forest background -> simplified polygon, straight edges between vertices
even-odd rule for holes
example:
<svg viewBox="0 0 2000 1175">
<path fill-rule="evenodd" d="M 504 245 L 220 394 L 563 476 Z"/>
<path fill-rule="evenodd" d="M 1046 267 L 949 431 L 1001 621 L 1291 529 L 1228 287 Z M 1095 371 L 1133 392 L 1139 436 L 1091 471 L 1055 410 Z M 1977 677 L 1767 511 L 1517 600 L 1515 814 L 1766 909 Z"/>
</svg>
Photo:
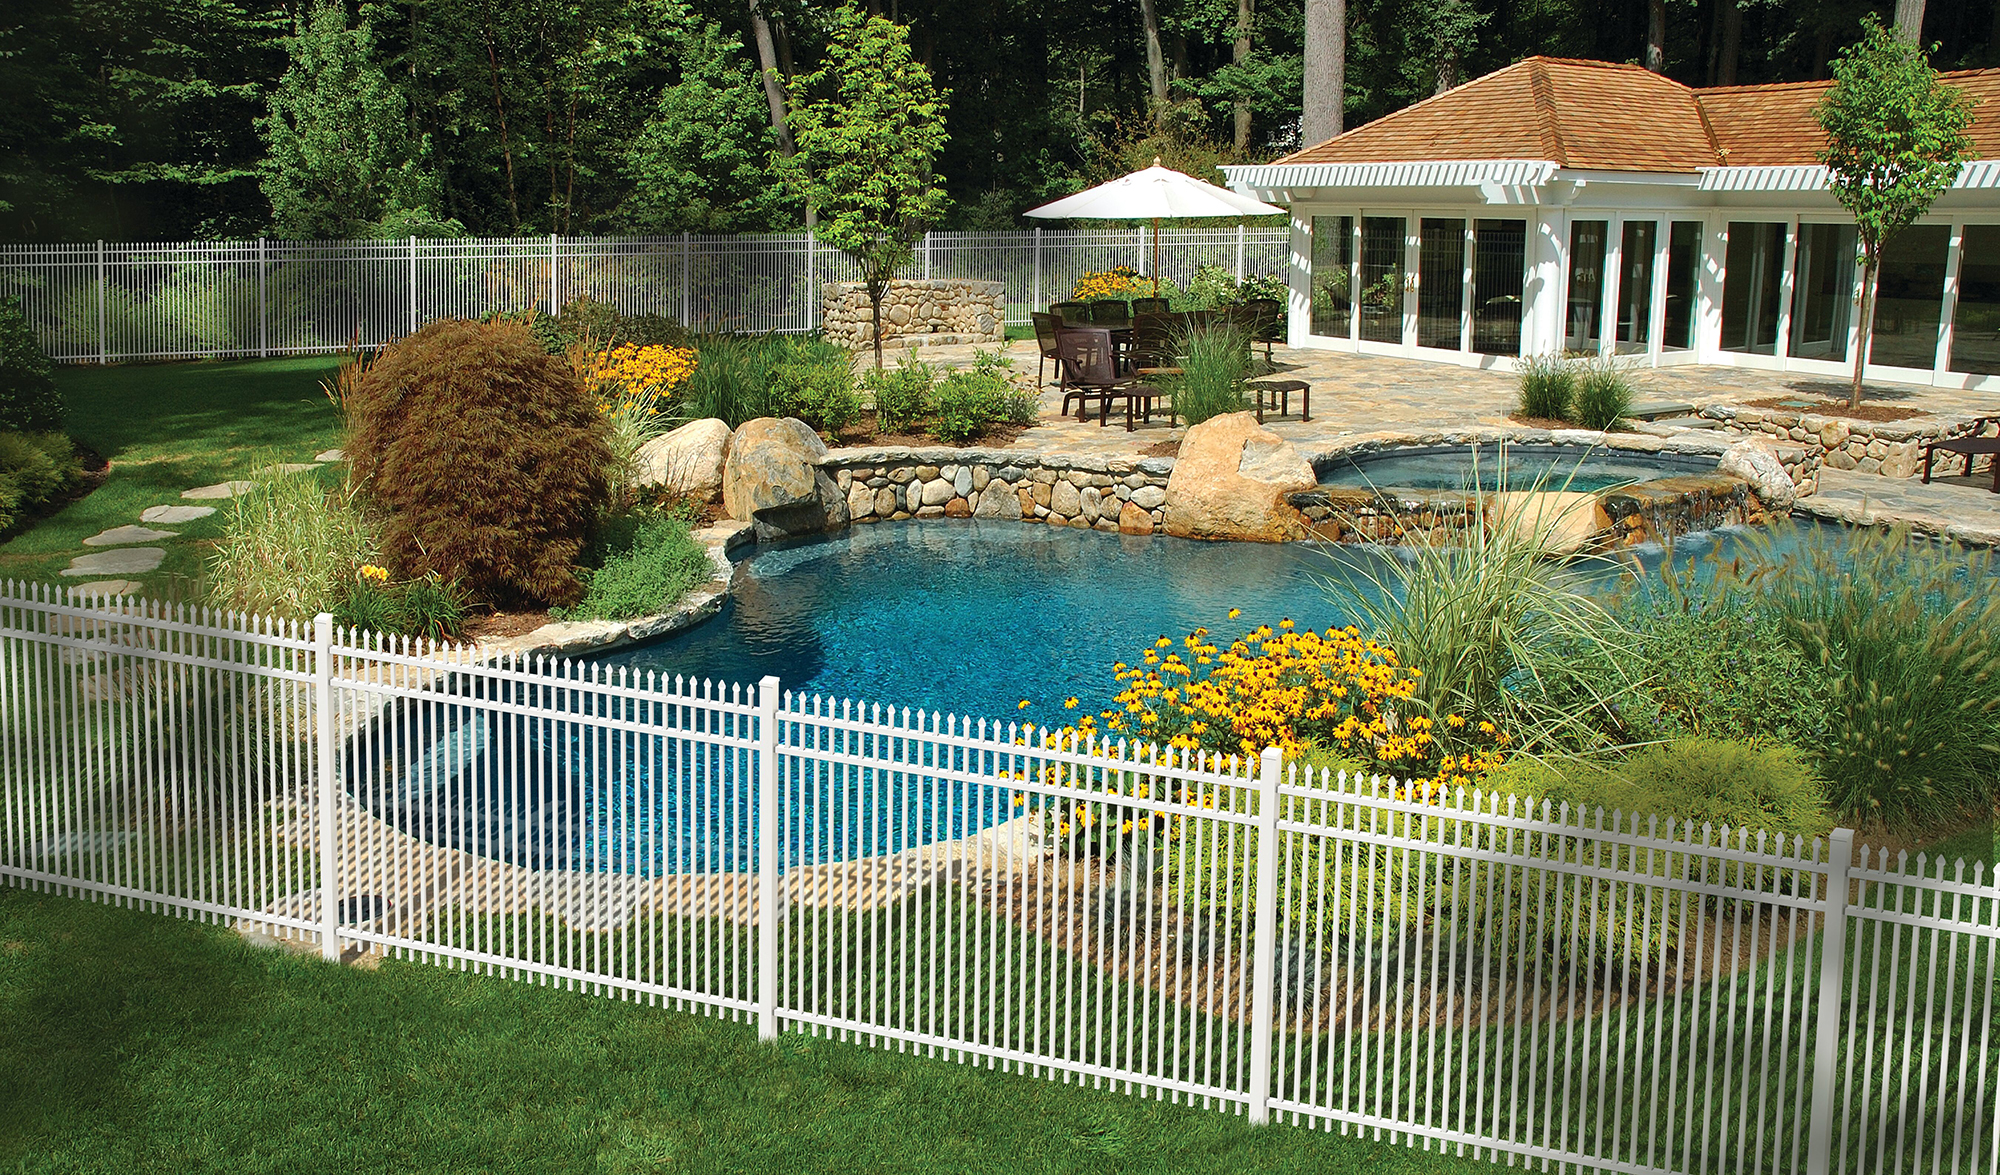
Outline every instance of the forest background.
<svg viewBox="0 0 2000 1175">
<path fill-rule="evenodd" d="M 11 0 L 0 18 L 0 241 L 199 238 L 759 232 L 800 228 L 807 210 L 774 179 L 790 80 L 813 72 L 832 24 L 831 0 Z M 1268 160 L 1299 145 L 1306 8 L 1343 31 L 1340 121 L 1350 128 L 1533 53 L 1646 64 L 1692 86 L 1823 79 L 1837 50 L 1859 38 L 1864 13 L 1912 20 L 1892 4 L 1841 0 L 862 0 L 906 29 L 913 52 L 947 93 L 947 144 L 935 162 L 950 202 L 940 228 L 1016 229 L 1021 210 L 1162 157 L 1172 166 L 1211 179 L 1214 164 Z M 2000 0 L 1933 0 L 1914 9 L 1938 68 L 2000 66 Z"/>
</svg>

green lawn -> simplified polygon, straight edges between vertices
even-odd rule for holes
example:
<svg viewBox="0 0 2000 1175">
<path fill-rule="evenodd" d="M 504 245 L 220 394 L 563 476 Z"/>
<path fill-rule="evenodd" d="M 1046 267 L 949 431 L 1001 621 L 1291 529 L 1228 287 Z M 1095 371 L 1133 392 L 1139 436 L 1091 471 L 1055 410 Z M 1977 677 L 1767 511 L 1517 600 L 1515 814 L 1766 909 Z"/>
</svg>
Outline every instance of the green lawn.
<svg viewBox="0 0 2000 1175">
<path fill-rule="evenodd" d="M 340 443 L 339 417 L 319 387 L 339 366 L 335 356 L 242 361 L 58 368 L 58 376 L 69 398 L 71 435 L 112 462 L 109 478 L 95 492 L 0 546 L 0 578 L 53 579 L 83 547 L 81 540 L 110 527 L 139 522 L 139 512 L 152 505 L 182 504 L 181 490 L 246 476 L 271 462 L 302 462 Z M 157 587 L 176 576 L 197 577 L 208 543 L 221 532 L 222 512 L 175 528 L 182 537 L 162 543 L 169 555 L 158 572 L 141 578 Z"/>
<path fill-rule="evenodd" d="M 802 1036 L 760 1045 L 752 1026 L 425 966 L 390 963 L 374 974 L 244 945 L 223 929 L 14 889 L 0 891 L 0 1169 L 25 1172 L 364 1171 L 685 1172 L 914 1171 L 1184 1172 L 1309 1171 L 1348 1175 L 1475 1175 L 1491 1165 L 1280 1125 L 1256 1129 L 1231 1115 Z"/>
</svg>

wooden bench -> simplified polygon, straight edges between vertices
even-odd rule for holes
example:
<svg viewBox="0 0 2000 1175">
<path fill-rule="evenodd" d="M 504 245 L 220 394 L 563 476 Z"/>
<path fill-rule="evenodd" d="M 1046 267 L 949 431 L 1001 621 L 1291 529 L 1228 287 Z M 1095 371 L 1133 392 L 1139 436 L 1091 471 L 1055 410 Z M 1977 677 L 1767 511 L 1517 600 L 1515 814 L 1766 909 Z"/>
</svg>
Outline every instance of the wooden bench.
<svg viewBox="0 0 2000 1175">
<path fill-rule="evenodd" d="M 2000 423 L 2000 418 L 1978 418 L 1973 423 L 1970 433 L 1966 436 L 1932 442 L 1921 446 L 1924 458 L 1921 480 L 1924 485 L 1931 482 L 1935 454 L 1939 451 L 1961 455 L 1965 457 L 1964 476 L 1970 476 L 1975 457 L 1981 455 L 1992 456 L 1993 483 L 1989 492 L 2000 493 L 2000 435 L 1989 437 L 1981 435 L 1988 424 Z"/>
</svg>

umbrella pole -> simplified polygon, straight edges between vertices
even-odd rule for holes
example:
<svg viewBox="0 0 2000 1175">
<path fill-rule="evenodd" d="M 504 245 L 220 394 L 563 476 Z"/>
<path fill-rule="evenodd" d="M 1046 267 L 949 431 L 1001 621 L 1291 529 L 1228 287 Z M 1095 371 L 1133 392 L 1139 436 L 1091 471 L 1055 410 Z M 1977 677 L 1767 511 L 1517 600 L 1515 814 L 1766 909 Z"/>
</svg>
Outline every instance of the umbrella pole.
<svg viewBox="0 0 2000 1175">
<path fill-rule="evenodd" d="M 1159 297 L 1159 229 L 1160 217 L 1152 217 L 1153 242 L 1154 296 Z"/>
</svg>

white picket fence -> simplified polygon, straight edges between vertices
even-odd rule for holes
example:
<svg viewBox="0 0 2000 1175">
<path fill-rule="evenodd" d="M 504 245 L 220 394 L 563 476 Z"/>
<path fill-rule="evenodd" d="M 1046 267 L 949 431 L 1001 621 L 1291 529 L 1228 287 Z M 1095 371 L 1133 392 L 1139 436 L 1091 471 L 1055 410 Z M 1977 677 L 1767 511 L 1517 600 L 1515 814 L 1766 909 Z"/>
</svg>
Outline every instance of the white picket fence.
<svg viewBox="0 0 2000 1175">
<path fill-rule="evenodd" d="M 0 294 L 18 295 L 50 356 L 63 362 L 323 353 L 386 344 L 434 318 L 561 306 L 581 296 L 614 304 L 626 312 L 661 314 L 692 326 L 757 331 L 804 331 L 818 326 L 821 283 L 857 278 L 852 260 L 806 233 L 608 238 L 439 239 L 56 244 L 0 246 Z M 906 276 L 992 280 L 1004 283 L 1010 323 L 1027 323 L 1030 310 L 1064 298 L 1080 275 L 1124 264 L 1151 272 L 1151 235 L 1143 229 L 926 234 Z M 1162 231 L 1161 275 L 1184 285 L 1201 265 L 1219 265 L 1236 276 L 1284 273 L 1290 252 L 1287 229 L 1239 228 Z"/>
<path fill-rule="evenodd" d="M 7 883 L 227 923 L 343 954 L 373 952 L 755 1021 L 763 1037 L 799 1031 L 1479 1156 L 1627 1173 L 2000 1174 L 1999 885 L 1985 868 L 1855 849 L 1851 832 L 1812 842 L 1461 794 L 1415 795 L 1393 782 L 1282 771 L 1276 751 L 1250 762 L 1195 759 L 1136 746 L 1063 743 L 1012 725 L 783 694 L 774 678 L 753 687 L 634 675 L 571 662 L 481 659 L 475 653 L 158 605 L 77 606 L 45 586 L 0 588 L 0 875 Z"/>
</svg>

